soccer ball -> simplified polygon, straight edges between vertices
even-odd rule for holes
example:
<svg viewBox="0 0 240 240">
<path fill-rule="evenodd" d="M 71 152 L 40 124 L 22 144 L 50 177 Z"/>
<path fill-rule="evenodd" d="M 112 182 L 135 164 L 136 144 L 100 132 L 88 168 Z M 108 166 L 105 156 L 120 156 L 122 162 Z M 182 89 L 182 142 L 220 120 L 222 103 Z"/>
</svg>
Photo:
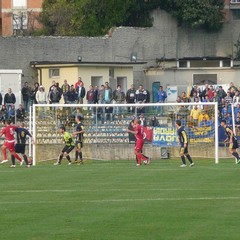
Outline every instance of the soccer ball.
<svg viewBox="0 0 240 240">
<path fill-rule="evenodd" d="M 32 160 L 33 160 L 31 156 L 29 157 L 28 158 L 28 165 L 32 165 Z"/>
</svg>

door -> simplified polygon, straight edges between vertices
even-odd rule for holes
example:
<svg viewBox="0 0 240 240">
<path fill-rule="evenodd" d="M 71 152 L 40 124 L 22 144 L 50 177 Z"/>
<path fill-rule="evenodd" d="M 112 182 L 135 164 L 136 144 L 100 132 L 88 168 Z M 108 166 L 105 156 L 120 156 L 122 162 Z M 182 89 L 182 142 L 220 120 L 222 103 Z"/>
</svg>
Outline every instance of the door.
<svg viewBox="0 0 240 240">
<path fill-rule="evenodd" d="M 153 82 L 152 85 L 152 102 L 155 103 L 157 102 L 157 94 L 160 84 L 160 82 Z"/>
</svg>

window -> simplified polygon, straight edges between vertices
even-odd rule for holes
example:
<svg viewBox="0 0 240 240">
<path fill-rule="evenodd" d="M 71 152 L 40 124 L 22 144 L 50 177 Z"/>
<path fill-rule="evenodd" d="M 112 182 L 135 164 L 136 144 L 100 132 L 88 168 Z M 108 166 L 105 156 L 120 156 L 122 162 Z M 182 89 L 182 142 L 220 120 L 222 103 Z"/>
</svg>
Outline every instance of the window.
<svg viewBox="0 0 240 240">
<path fill-rule="evenodd" d="M 191 68 L 202 68 L 215 67 L 219 67 L 219 60 L 201 60 L 203 61 L 199 60 L 200 61 L 196 60 L 193 60 L 195 61 L 191 61 L 190 64 Z"/>
<path fill-rule="evenodd" d="M 230 3 L 240 3 L 240 0 L 231 0 Z"/>
<path fill-rule="evenodd" d="M 27 0 L 12 0 L 13 8 L 26 8 L 27 6 Z"/>
<path fill-rule="evenodd" d="M 222 63 L 222 67 L 231 67 L 231 61 L 229 60 L 223 60 Z"/>
<path fill-rule="evenodd" d="M 203 85 L 208 84 L 212 85 L 217 84 L 217 74 L 193 74 L 193 85 Z"/>
<path fill-rule="evenodd" d="M 232 14 L 233 20 L 239 20 L 240 18 L 240 9 L 233 9 L 231 10 Z"/>
<path fill-rule="evenodd" d="M 187 61 L 185 60 L 180 60 L 179 63 L 179 68 L 187 68 L 188 66 L 187 65 Z"/>
<path fill-rule="evenodd" d="M 16 30 L 20 30 L 27 29 L 27 16 L 26 14 L 22 12 L 22 13 L 17 14 L 13 14 L 13 29 Z"/>
<path fill-rule="evenodd" d="M 54 68 L 56 69 L 49 69 L 49 78 L 56 78 L 60 77 L 60 69 Z"/>
</svg>

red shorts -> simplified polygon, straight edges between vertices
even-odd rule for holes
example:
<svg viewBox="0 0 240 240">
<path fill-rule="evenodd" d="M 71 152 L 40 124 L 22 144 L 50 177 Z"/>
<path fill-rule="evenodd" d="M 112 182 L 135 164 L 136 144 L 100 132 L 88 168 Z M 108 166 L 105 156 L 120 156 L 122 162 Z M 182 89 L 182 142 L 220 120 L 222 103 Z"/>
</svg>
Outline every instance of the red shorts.
<svg viewBox="0 0 240 240">
<path fill-rule="evenodd" d="M 139 151 L 143 151 L 142 150 L 144 143 L 144 139 L 137 139 L 136 141 L 135 150 Z"/>
<path fill-rule="evenodd" d="M 8 149 L 9 149 L 10 152 L 13 152 L 14 151 L 15 141 L 11 141 L 11 142 L 6 141 L 6 143 L 5 141 L 3 145 Z"/>
</svg>

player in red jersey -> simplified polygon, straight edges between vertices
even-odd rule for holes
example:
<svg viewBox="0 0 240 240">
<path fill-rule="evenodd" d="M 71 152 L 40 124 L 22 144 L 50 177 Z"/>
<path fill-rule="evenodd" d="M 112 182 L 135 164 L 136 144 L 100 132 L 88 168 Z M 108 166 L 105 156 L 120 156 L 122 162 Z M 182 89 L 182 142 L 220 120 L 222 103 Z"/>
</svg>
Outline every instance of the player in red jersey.
<svg viewBox="0 0 240 240">
<path fill-rule="evenodd" d="M 14 149 L 15 143 L 15 137 L 14 137 L 17 126 L 11 125 L 11 121 L 10 120 L 6 120 L 5 125 L 5 127 L 3 127 L 0 133 L 0 137 L 3 135 L 5 135 L 5 139 L 6 138 L 4 143 L 2 146 L 2 153 L 4 157 L 4 161 L 3 159 L 0 163 L 2 164 L 8 161 L 7 156 L 6 150 L 8 149 L 13 156 L 20 162 L 20 165 L 22 165 L 23 161 L 20 157 L 15 151 L 15 147 Z"/>
<path fill-rule="evenodd" d="M 143 128 L 140 124 L 140 120 L 136 119 L 134 121 L 134 130 L 131 130 L 127 129 L 126 131 L 131 133 L 135 135 L 136 139 L 135 149 L 134 152 L 137 158 L 137 165 L 135 166 L 140 166 L 142 161 L 143 160 L 145 164 L 149 164 L 150 162 L 150 158 L 142 154 L 142 151 L 144 143 L 144 133 Z"/>
</svg>

